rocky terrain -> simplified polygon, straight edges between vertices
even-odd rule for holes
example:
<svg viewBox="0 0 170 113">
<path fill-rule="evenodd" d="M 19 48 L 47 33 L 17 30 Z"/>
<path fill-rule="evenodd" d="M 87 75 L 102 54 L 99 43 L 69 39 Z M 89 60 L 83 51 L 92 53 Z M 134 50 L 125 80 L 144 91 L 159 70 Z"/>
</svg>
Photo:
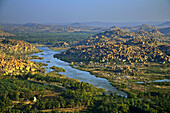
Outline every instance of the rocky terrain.
<svg viewBox="0 0 170 113">
<path fill-rule="evenodd" d="M 9 75 L 7 74 L 18 75 L 24 73 L 32 72 L 33 73 L 38 72 L 40 71 L 40 67 L 39 65 L 34 63 L 34 62 L 29 61 L 27 54 L 35 53 L 41 51 L 37 49 L 33 45 L 23 41 L 8 39 L 3 38 L 3 39 L 0 40 L 0 74 L 2 74 Z M 8 33 L 4 32 L 0 32 L 3 33 L 0 35 L 6 34 L 6 37 Z"/>
<path fill-rule="evenodd" d="M 149 91 L 145 86 L 141 85 L 136 85 L 136 81 L 143 81 L 147 82 L 153 80 L 166 78 L 169 79 L 169 75 L 170 51 L 170 45 L 164 41 L 170 40 L 170 37 L 165 36 L 157 30 L 150 31 L 146 31 L 126 32 L 120 28 L 115 30 L 107 31 L 100 33 L 85 40 L 79 42 L 76 46 L 69 49 L 59 54 L 53 56 L 72 63 L 70 65 L 77 65 L 79 70 L 80 69 L 88 71 L 97 76 L 103 77 L 108 79 L 111 83 L 113 85 L 127 92 L 130 91 Z M 168 90 L 168 86 L 164 89 Z"/>
<path fill-rule="evenodd" d="M 120 42 L 118 43 L 123 43 L 131 38 L 133 39 L 137 38 L 138 39 L 144 39 L 153 38 L 159 41 L 164 42 L 169 42 L 170 40 L 170 38 L 161 33 L 156 27 L 154 27 L 147 25 L 141 25 L 143 26 L 138 27 L 140 26 L 135 27 L 131 27 L 127 29 L 126 27 L 122 28 L 121 28 L 114 26 L 110 28 L 110 30 L 99 33 L 84 40 L 80 41 L 76 43 L 70 44 L 65 43 L 67 42 L 57 43 L 53 46 L 60 47 L 77 46 L 88 45 L 92 45 L 98 43 L 105 42 L 114 44 Z M 137 30 L 132 30 L 132 29 L 136 29 Z M 145 26 L 144 28 L 142 27 Z"/>
<path fill-rule="evenodd" d="M 0 102 L 1 104 L 0 111 L 3 112 L 56 112 L 60 111 L 67 112 L 89 112 L 113 112 L 111 111 L 120 112 L 149 112 L 153 113 L 160 112 L 165 112 L 169 113 L 169 104 L 170 84 L 167 79 L 170 79 L 169 59 L 170 51 L 170 45 L 163 41 L 169 40 L 169 36 L 168 38 L 156 30 L 150 31 L 143 31 L 127 32 L 114 26 L 111 31 L 106 31 L 74 44 L 71 48 L 55 56 L 63 60 L 69 61 L 73 67 L 83 70 L 87 71 L 96 76 L 103 77 L 109 80 L 109 83 L 118 89 L 123 91 L 129 95 L 125 98 L 118 95 L 116 93 L 108 95 L 102 89 L 98 89 L 87 83 L 79 82 L 76 80 L 71 79 L 57 73 L 58 72 L 64 72 L 65 70 L 56 66 L 51 67 L 57 74 L 53 72 L 49 73 L 40 73 L 44 71 L 40 67 L 42 64 L 36 64 L 28 60 L 27 54 L 40 51 L 27 42 L 1 38 L 0 45 L 0 90 Z M 55 45 L 64 48 L 68 46 L 68 43 L 60 43 L 60 42 Z M 154 80 L 165 80 L 165 82 L 154 82 Z M 41 59 L 41 57 L 36 56 L 32 56 L 32 58 Z M 15 75 L 23 75 L 24 76 L 12 76 Z"/>
<path fill-rule="evenodd" d="M 102 33 L 100 33 L 94 36 L 82 41 L 77 44 L 78 46 L 72 48 L 68 50 L 63 53 L 63 57 L 68 57 L 65 59 L 72 59 L 73 57 L 73 61 L 93 61 L 91 60 L 103 62 L 111 60 L 117 60 L 125 62 L 143 62 L 148 60 L 151 61 L 164 62 L 168 62 L 170 61 L 169 56 L 169 45 L 161 41 L 164 40 L 169 40 L 169 38 L 164 38 L 164 37 L 159 31 L 155 30 L 151 32 L 144 31 L 134 32 L 124 32 L 123 30 L 119 29 L 118 30 L 106 31 Z"/>
<path fill-rule="evenodd" d="M 32 46 L 34 45 L 28 43 L 28 42 L 21 41 L 19 40 L 5 39 L 3 40 L 1 40 L 0 46 L 1 52 L 6 53 L 8 55 L 12 55 L 16 57 L 17 57 L 17 54 L 19 58 L 21 55 L 29 54 L 40 51 L 34 47 L 36 46 Z"/>
<path fill-rule="evenodd" d="M 0 31 L 0 35 L 1 39 L 3 37 L 14 36 L 16 35 L 6 32 L 5 32 L 1 30 Z"/>
</svg>

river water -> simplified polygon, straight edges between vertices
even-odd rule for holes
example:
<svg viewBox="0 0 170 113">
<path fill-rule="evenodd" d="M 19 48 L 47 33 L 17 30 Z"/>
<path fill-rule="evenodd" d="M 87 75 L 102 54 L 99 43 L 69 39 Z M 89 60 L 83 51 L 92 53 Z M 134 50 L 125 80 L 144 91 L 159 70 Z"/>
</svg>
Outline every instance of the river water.
<svg viewBox="0 0 170 113">
<path fill-rule="evenodd" d="M 58 54 L 62 51 L 54 51 L 50 49 L 47 47 L 39 47 L 37 48 L 44 51 L 44 52 L 32 54 L 35 55 L 36 55 L 40 57 L 44 57 L 44 59 L 43 60 L 35 59 L 31 59 L 31 61 L 38 62 L 47 63 L 48 65 L 46 69 L 46 71 L 47 73 L 51 71 L 54 71 L 49 68 L 53 66 L 60 67 L 66 70 L 66 71 L 59 74 L 63 74 L 67 77 L 68 77 L 72 78 L 77 79 L 81 82 L 82 81 L 93 85 L 99 88 L 102 88 L 106 90 L 108 94 L 112 92 L 114 94 L 115 92 L 119 95 L 127 97 L 127 94 L 119 90 L 118 90 L 110 84 L 108 80 L 104 78 L 97 77 L 93 75 L 92 75 L 88 72 L 79 70 L 71 67 L 68 62 L 66 62 L 56 58 L 53 58 L 54 53 L 55 54 Z M 50 61 L 48 64 L 47 61 Z"/>
</svg>

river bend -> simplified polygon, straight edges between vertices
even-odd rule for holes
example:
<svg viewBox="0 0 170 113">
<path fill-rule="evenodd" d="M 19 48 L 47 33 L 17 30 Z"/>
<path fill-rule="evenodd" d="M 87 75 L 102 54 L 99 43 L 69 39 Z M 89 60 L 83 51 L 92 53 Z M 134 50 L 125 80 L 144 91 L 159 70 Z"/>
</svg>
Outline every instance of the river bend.
<svg viewBox="0 0 170 113">
<path fill-rule="evenodd" d="M 31 59 L 31 61 L 38 62 L 47 63 L 48 65 L 46 69 L 46 71 L 47 73 L 51 71 L 53 71 L 49 68 L 53 66 L 60 67 L 66 70 L 66 71 L 59 74 L 63 74 L 67 77 L 74 78 L 72 79 L 77 79 L 81 82 L 82 81 L 93 85 L 99 88 L 102 88 L 106 90 L 108 92 L 106 93 L 111 93 L 111 91 L 114 95 L 115 91 L 118 95 L 121 95 L 127 97 L 127 94 L 119 90 L 118 90 L 110 84 L 108 80 L 104 78 L 97 77 L 93 75 L 92 75 L 88 72 L 76 69 L 71 67 L 68 62 L 63 61 L 59 59 L 53 57 L 53 55 L 58 53 L 58 54 L 62 51 L 54 51 L 50 49 L 47 47 L 39 47 L 37 48 L 44 51 L 44 52 L 32 54 L 32 55 L 36 55 L 40 57 L 44 57 L 45 58 L 41 60 L 39 59 Z M 47 61 L 50 61 L 48 64 Z"/>
</svg>

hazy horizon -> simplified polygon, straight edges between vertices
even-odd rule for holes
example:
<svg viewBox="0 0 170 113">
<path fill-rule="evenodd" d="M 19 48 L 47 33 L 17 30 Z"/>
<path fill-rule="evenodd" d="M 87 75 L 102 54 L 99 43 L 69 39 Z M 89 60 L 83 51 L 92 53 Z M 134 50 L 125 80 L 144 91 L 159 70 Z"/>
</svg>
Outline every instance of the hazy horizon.
<svg viewBox="0 0 170 113">
<path fill-rule="evenodd" d="M 168 0 L 90 0 L 83 1 L 77 0 L 62 0 L 64 1 L 58 0 L 1 0 L 0 3 L 0 22 L 3 23 L 14 23 L 21 24 L 28 23 L 55 24 L 64 23 L 87 22 L 105 22 L 116 23 L 139 22 L 162 22 L 169 21 L 170 19 L 170 12 L 169 14 L 170 8 L 170 1 Z"/>
</svg>

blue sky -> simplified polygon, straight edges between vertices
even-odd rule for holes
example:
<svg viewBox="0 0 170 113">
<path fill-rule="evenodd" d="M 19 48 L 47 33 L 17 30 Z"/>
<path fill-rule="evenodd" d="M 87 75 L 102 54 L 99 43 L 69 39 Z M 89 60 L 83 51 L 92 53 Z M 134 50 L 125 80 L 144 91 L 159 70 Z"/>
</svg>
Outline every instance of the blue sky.
<svg viewBox="0 0 170 113">
<path fill-rule="evenodd" d="M 159 21 L 165 21 L 170 20 L 170 0 L 0 0 L 0 22 L 9 23 L 26 23 L 30 22 L 41 23 L 61 23 L 68 22 L 66 23 L 75 22 L 90 22 L 94 21 L 103 22 L 136 22 Z"/>
</svg>

